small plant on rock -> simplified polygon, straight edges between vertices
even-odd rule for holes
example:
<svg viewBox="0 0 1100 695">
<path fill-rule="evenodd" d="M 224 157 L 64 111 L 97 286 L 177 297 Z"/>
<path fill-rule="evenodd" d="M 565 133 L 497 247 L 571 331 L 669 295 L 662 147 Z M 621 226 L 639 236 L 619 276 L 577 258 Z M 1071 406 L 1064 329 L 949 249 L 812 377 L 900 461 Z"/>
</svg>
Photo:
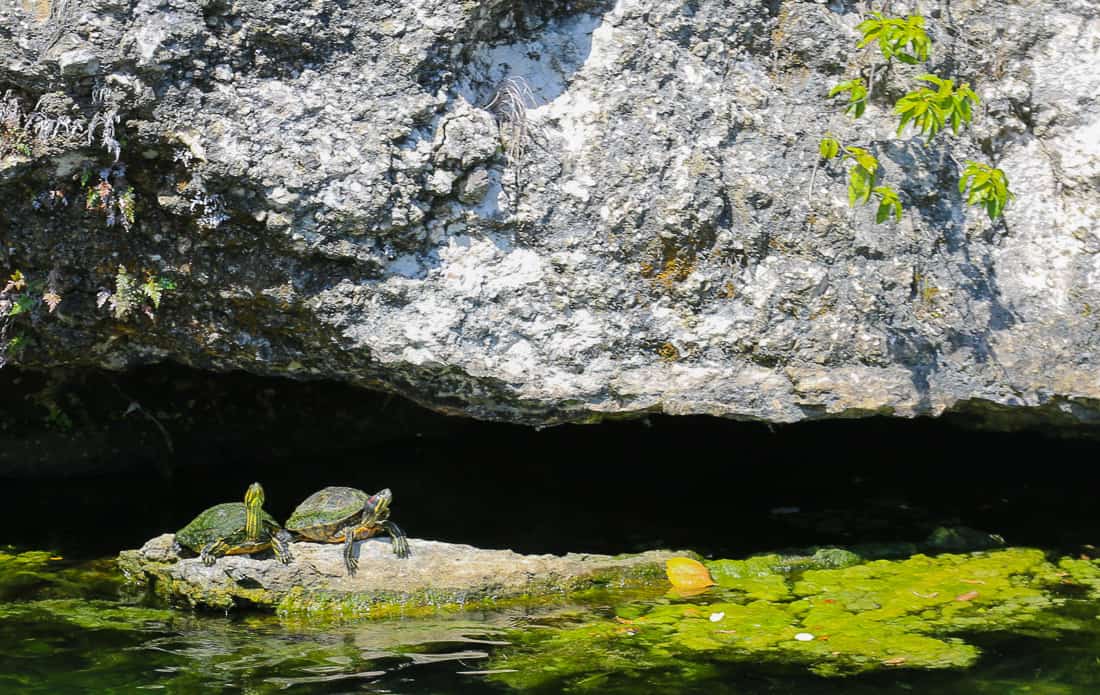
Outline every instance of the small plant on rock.
<svg viewBox="0 0 1100 695">
<path fill-rule="evenodd" d="M 97 171 L 99 181 L 92 184 L 92 170 L 86 168 L 81 178 L 81 184 L 85 191 L 85 209 L 104 215 L 108 227 L 120 224 L 126 232 L 130 231 L 136 219 L 136 200 L 133 187 L 125 181 L 125 165 L 116 164 Z"/>
<path fill-rule="evenodd" d="M 893 214 L 896 220 L 900 221 L 902 210 L 900 199 L 896 191 L 886 186 L 875 186 L 880 168 L 878 160 L 868 150 L 857 147 L 845 147 L 834 137 L 826 137 L 821 140 L 819 147 L 820 158 L 827 161 L 837 158 L 850 163 L 848 191 L 849 205 L 853 207 L 857 204 L 866 204 L 873 194 L 878 197 L 879 203 L 875 222 L 882 223 Z"/>
<path fill-rule="evenodd" d="M 535 98 L 530 86 L 525 78 L 518 76 L 509 76 L 499 83 L 492 99 L 486 107 L 496 118 L 504 151 L 509 163 L 514 166 L 521 162 L 526 151 L 530 138 L 530 130 L 527 114 L 527 110 L 535 105 Z"/>
<path fill-rule="evenodd" d="M 926 73 L 918 78 L 938 86 L 934 91 L 924 86 L 899 98 L 895 108 L 901 118 L 897 133 L 901 134 L 911 121 L 929 141 L 948 123 L 953 133 L 957 135 L 962 124 L 970 124 L 972 116 L 972 107 L 981 101 L 965 82 L 957 91 L 952 80 L 940 78 Z"/>
<path fill-rule="evenodd" d="M 991 220 L 995 220 L 1000 217 L 1007 202 L 1015 197 L 1008 187 L 1008 180 L 1003 170 L 977 162 L 968 160 L 959 184 L 959 193 L 965 195 L 968 187 L 967 204 L 984 207 Z"/>
<path fill-rule="evenodd" d="M 155 310 L 159 308 L 164 293 L 175 289 L 175 284 L 167 279 L 158 277 L 151 273 L 147 273 L 144 282 L 139 281 L 137 277 L 128 272 L 125 266 L 120 265 L 114 278 L 115 288 L 113 292 L 104 290 L 97 295 L 97 307 L 107 305 L 116 319 L 122 321 L 127 319 L 136 311 L 141 311 L 151 320 L 155 320 Z"/>
<path fill-rule="evenodd" d="M 868 92 L 866 84 L 862 78 L 856 78 L 841 83 L 833 87 L 828 93 L 828 97 L 832 98 L 840 94 L 847 92 L 849 96 L 848 104 L 845 111 L 855 118 L 861 117 L 865 111 Z"/>
<path fill-rule="evenodd" d="M 898 136 L 911 124 L 929 142 L 947 126 L 956 136 L 962 126 L 971 124 L 974 108 L 981 100 L 966 82 L 956 88 L 954 80 L 924 73 L 919 79 L 929 84 L 904 94 L 893 107 L 899 117 Z M 868 202 L 873 194 L 879 198 L 876 224 L 892 218 L 901 221 L 903 207 L 899 193 L 888 187 L 875 185 L 880 172 L 879 162 L 867 148 L 844 146 L 834 137 L 827 136 L 819 142 L 819 162 L 828 162 L 838 158 L 851 164 L 848 175 L 848 200 L 851 207 Z M 928 60 L 932 43 L 924 29 L 924 17 L 915 14 L 904 19 L 887 17 L 877 11 L 856 27 L 864 35 L 856 47 L 863 48 L 876 43 L 887 64 L 895 58 L 904 63 L 915 64 Z M 967 204 L 984 206 L 992 221 L 1000 217 L 1006 204 L 1014 197 L 1008 188 L 1007 177 L 1003 171 L 969 160 L 959 185 L 960 194 L 970 188 Z M 857 119 L 863 115 L 874 92 L 874 69 L 872 65 L 870 86 L 861 78 L 849 79 L 834 86 L 828 93 L 828 98 L 848 94 L 847 114 Z M 809 185 L 811 197 L 817 167 Z"/>
<path fill-rule="evenodd" d="M 863 21 L 856 28 L 864 35 L 857 47 L 862 48 L 877 42 L 884 58 L 888 61 L 895 58 L 904 63 L 914 64 L 928 60 L 931 42 L 924 29 L 925 21 L 923 16 L 913 15 L 903 20 L 899 18 L 888 18 L 877 12 L 873 12 L 871 18 Z"/>
<path fill-rule="evenodd" d="M 7 356 L 14 354 L 23 349 L 29 340 L 20 332 L 10 337 L 13 326 L 20 322 L 33 321 L 33 313 L 44 304 L 51 315 L 62 301 L 62 297 L 57 289 L 59 283 L 59 272 L 55 270 L 50 272 L 45 282 L 30 280 L 17 268 L 10 276 L 0 291 L 0 368 L 5 364 Z"/>
</svg>

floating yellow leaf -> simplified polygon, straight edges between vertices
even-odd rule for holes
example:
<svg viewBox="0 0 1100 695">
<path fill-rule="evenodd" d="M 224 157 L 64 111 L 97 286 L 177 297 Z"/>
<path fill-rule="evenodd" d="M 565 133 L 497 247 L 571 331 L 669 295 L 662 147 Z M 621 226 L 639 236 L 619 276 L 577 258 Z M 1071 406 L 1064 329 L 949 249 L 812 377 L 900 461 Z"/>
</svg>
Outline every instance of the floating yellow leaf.
<svg viewBox="0 0 1100 695">
<path fill-rule="evenodd" d="M 690 591 L 699 590 L 715 585 L 715 583 L 706 567 L 698 561 L 688 558 L 672 558 L 666 561 L 666 574 L 675 589 Z"/>
</svg>

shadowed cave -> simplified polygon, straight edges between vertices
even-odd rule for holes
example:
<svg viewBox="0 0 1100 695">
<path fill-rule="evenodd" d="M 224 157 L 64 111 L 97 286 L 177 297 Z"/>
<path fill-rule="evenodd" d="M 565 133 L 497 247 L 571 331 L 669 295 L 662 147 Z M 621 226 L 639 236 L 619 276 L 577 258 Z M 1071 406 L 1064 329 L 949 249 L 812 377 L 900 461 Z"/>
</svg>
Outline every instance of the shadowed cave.
<svg viewBox="0 0 1100 695">
<path fill-rule="evenodd" d="M 810 545 L 922 541 L 935 527 L 964 525 L 1003 536 L 1009 544 L 1057 547 L 1075 554 L 1100 538 L 1100 520 L 1094 505 L 1100 444 L 1087 437 L 1049 436 L 1071 430 L 982 431 L 973 415 L 954 414 L 938 420 L 871 418 L 779 426 L 697 417 L 652 416 L 643 419 L 537 429 L 437 415 L 402 399 L 333 383 L 275 380 L 236 373 L 217 375 L 167 365 L 128 373 L 87 372 L 43 374 L 4 369 L 0 461 L 0 483 L 8 496 L 0 514 L 9 542 L 87 557 L 109 555 L 162 532 L 176 530 L 209 504 L 238 499 L 253 479 L 265 484 L 268 510 L 283 519 L 303 497 L 328 484 L 395 490 L 394 517 L 411 536 L 533 552 L 626 552 L 658 547 L 689 548 L 723 557 Z M 49 523 L 35 523 L 48 510 Z"/>
</svg>

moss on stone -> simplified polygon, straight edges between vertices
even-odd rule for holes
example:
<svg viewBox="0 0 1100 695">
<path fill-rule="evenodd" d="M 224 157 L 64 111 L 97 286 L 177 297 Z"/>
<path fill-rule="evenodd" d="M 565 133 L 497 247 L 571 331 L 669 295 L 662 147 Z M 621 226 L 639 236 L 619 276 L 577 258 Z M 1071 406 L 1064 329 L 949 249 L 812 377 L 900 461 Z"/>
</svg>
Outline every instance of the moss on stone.
<svg viewBox="0 0 1100 695">
<path fill-rule="evenodd" d="M 662 563 L 643 563 L 618 569 L 609 569 L 571 578 L 533 581 L 523 594 L 498 594 L 488 589 L 481 591 L 457 590 L 425 590 L 413 592 L 340 592 L 309 590 L 297 586 L 267 605 L 274 605 L 278 614 L 284 618 L 319 623 L 402 617 L 409 618 L 476 610 L 500 610 L 519 607 L 533 608 L 547 606 L 565 601 L 592 601 L 614 596 L 645 594 L 649 596 L 659 595 L 667 589 Z"/>
</svg>

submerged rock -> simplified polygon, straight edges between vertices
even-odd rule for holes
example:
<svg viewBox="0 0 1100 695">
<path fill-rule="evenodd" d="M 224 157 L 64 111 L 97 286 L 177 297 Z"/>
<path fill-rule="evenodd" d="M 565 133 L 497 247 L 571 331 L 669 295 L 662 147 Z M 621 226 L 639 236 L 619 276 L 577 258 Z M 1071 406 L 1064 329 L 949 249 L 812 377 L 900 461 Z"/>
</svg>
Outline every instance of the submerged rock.
<svg viewBox="0 0 1100 695">
<path fill-rule="evenodd" d="M 240 556 L 220 557 L 214 567 L 205 567 L 198 558 L 181 558 L 173 548 L 174 535 L 164 534 L 148 541 L 141 549 L 121 552 L 118 563 L 130 581 L 150 585 L 155 592 L 171 600 L 198 606 L 229 608 L 240 604 L 275 608 L 282 614 L 324 618 L 378 617 L 428 613 L 436 610 L 493 606 L 516 601 L 546 602 L 591 588 L 639 586 L 664 579 L 664 561 L 678 554 L 660 550 L 623 556 L 572 553 L 565 555 L 523 555 L 509 551 L 409 538 L 411 557 L 396 559 L 387 538 L 370 539 L 356 544 L 360 570 L 352 577 L 345 572 L 340 544 L 293 543 L 294 561 L 286 566 L 274 560 Z"/>
</svg>

